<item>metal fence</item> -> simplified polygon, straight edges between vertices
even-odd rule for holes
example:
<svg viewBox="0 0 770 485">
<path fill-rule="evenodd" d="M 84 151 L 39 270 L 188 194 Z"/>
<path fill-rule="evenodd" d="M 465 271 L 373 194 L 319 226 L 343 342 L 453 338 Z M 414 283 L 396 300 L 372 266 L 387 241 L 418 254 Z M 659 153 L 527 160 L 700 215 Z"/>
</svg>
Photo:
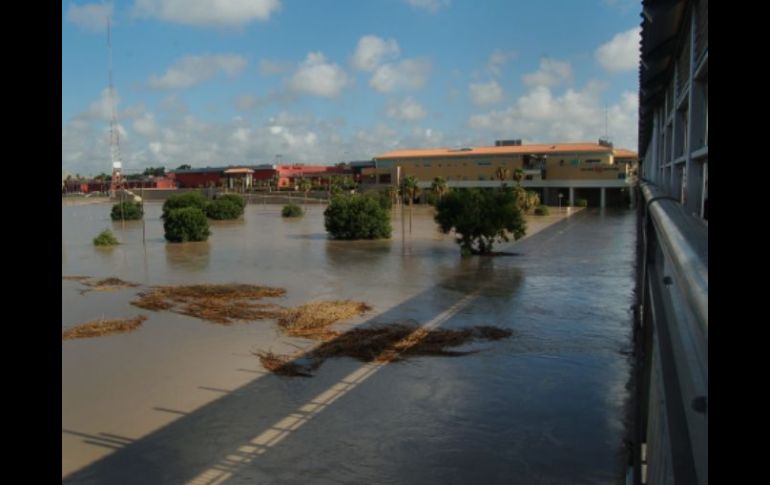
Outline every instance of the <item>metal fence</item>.
<svg viewBox="0 0 770 485">
<path fill-rule="evenodd" d="M 640 186 L 639 223 L 640 241 L 638 258 L 637 307 L 635 323 L 635 334 L 637 365 L 635 379 L 636 397 L 635 436 L 632 457 L 633 473 L 629 474 L 629 482 L 636 484 L 687 484 L 706 485 L 708 481 L 708 226 L 704 221 L 687 214 L 679 202 L 651 183 L 642 182 Z"/>
</svg>

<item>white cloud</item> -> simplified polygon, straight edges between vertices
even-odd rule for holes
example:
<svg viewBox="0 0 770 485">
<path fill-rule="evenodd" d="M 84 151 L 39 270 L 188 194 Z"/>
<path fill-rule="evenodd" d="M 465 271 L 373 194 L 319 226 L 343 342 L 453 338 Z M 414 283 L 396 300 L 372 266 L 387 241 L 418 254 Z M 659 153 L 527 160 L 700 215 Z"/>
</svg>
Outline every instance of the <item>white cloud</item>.
<svg viewBox="0 0 770 485">
<path fill-rule="evenodd" d="M 431 66 L 430 61 L 422 59 L 407 59 L 397 63 L 385 64 L 377 68 L 369 83 L 376 90 L 382 92 L 389 92 L 403 90 L 412 90 L 421 88 L 426 82 L 430 72 Z"/>
<path fill-rule="evenodd" d="M 486 67 L 493 76 L 500 76 L 502 67 L 510 60 L 516 57 L 517 53 L 512 50 L 506 50 L 496 49 L 491 53 Z"/>
<path fill-rule="evenodd" d="M 372 71 L 385 61 L 392 60 L 398 57 L 400 52 L 398 44 L 395 39 L 388 39 L 387 41 L 374 35 L 367 35 L 360 38 L 355 52 L 352 59 L 353 66 L 359 70 L 368 71 Z"/>
<path fill-rule="evenodd" d="M 420 119 L 425 117 L 427 114 L 421 105 L 413 99 L 409 97 L 400 102 L 390 102 L 387 111 L 387 116 L 395 119 L 411 121 Z"/>
<path fill-rule="evenodd" d="M 480 106 L 488 105 L 498 103 L 502 100 L 504 95 L 503 90 L 499 84 L 494 80 L 487 83 L 471 83 L 469 86 L 469 93 L 472 100 L 475 105 Z"/>
<path fill-rule="evenodd" d="M 568 89 L 561 95 L 555 95 L 548 86 L 538 86 L 533 88 L 508 108 L 470 116 L 468 123 L 470 127 L 488 134 L 490 139 L 497 137 L 521 138 L 529 142 L 564 142 L 593 141 L 604 135 L 605 107 L 600 97 L 605 85 L 592 80 L 582 90 Z M 607 107 L 608 134 L 614 141 L 616 147 L 636 149 L 637 141 L 637 118 L 638 107 L 637 94 L 630 92 L 624 92 L 618 101 Z"/>
<path fill-rule="evenodd" d="M 107 18 L 112 16 L 113 8 L 111 4 L 94 4 L 81 5 L 71 4 L 67 10 L 66 17 L 68 21 L 86 30 L 93 32 L 102 32 L 106 30 L 106 26 Z"/>
<path fill-rule="evenodd" d="M 154 115 L 151 113 L 145 113 L 144 115 L 138 118 L 133 121 L 133 130 L 142 135 L 147 136 L 154 134 L 157 130 L 157 125 L 155 121 Z"/>
<path fill-rule="evenodd" d="M 186 88 L 202 83 L 212 78 L 222 71 L 229 77 L 233 77 L 242 71 L 247 64 L 246 59 L 238 55 L 205 55 L 203 56 L 185 56 L 176 61 L 166 72 L 163 76 L 150 75 L 149 84 L 152 88 L 163 89 Z"/>
<path fill-rule="evenodd" d="M 422 9 L 430 12 L 435 13 L 442 8 L 450 5 L 450 0 L 405 0 L 408 4 L 415 8 Z"/>
<path fill-rule="evenodd" d="M 249 95 L 240 95 L 235 100 L 235 105 L 237 110 L 244 111 L 248 111 L 255 108 L 259 104 L 259 100 L 257 97 Z"/>
<path fill-rule="evenodd" d="M 202 26 L 233 27 L 242 26 L 255 20 L 264 21 L 268 20 L 272 14 L 281 8 L 281 0 L 135 0 L 134 11 L 137 16 L 156 18 L 160 20 L 187 25 Z"/>
<path fill-rule="evenodd" d="M 639 65 L 639 60 L 641 27 L 635 27 L 627 31 L 617 34 L 608 42 L 600 46 L 595 52 L 595 58 L 605 70 L 611 72 L 630 71 L 638 69 Z"/>
<path fill-rule="evenodd" d="M 533 73 L 528 74 L 523 77 L 525 84 L 530 87 L 539 86 L 543 86 L 550 87 L 571 81 L 572 77 L 571 65 L 567 62 L 558 61 L 553 59 L 542 59 L 540 63 L 540 69 Z"/>
<path fill-rule="evenodd" d="M 290 90 L 299 93 L 325 97 L 334 97 L 338 96 L 343 88 L 350 82 L 346 73 L 341 67 L 335 64 L 327 63 L 324 55 L 319 52 L 311 52 L 299 66 L 294 74 L 289 81 L 288 85 Z"/>
<path fill-rule="evenodd" d="M 291 63 L 283 61 L 276 61 L 265 59 L 259 61 L 259 72 L 263 75 L 273 75 L 286 73 L 290 71 L 292 67 Z"/>
<path fill-rule="evenodd" d="M 104 88 L 101 92 L 99 98 L 90 103 L 86 110 L 76 115 L 75 118 L 84 121 L 109 121 L 112 117 L 112 107 L 109 88 Z M 116 89 L 115 94 L 115 102 L 116 110 L 120 100 Z"/>
</svg>

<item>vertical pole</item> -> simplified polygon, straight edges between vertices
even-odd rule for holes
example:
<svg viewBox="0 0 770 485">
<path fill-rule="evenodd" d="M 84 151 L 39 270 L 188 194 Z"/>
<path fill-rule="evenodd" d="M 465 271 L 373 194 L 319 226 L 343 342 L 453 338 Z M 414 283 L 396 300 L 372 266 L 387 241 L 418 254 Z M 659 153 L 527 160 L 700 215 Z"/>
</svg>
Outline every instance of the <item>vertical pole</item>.
<svg viewBox="0 0 770 485">
<path fill-rule="evenodd" d="M 143 189 L 143 185 L 142 183 L 141 190 L 141 196 L 140 194 L 141 202 L 142 215 L 143 235 L 143 244 L 146 244 L 146 230 L 144 212 L 144 204 Z"/>
</svg>

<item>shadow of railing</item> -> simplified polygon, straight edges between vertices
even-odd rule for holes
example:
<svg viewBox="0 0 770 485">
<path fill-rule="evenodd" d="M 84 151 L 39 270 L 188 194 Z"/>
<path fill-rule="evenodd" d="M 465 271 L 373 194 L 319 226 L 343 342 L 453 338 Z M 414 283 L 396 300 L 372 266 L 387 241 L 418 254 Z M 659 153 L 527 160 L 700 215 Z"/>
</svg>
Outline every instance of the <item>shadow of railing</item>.
<svg viewBox="0 0 770 485">
<path fill-rule="evenodd" d="M 241 469 L 278 445 L 321 413 L 332 408 L 335 401 L 359 390 L 362 383 L 375 376 L 383 365 L 350 361 L 341 366 L 322 366 L 312 379 L 293 379 L 270 374 L 261 376 L 234 390 L 198 386 L 224 395 L 192 412 L 178 412 L 180 418 L 135 441 L 110 440 L 106 432 L 96 436 L 69 430 L 63 432 L 83 437 L 89 443 L 112 448 L 114 452 L 63 478 L 62 483 L 189 483 L 204 484 L 219 483 L 234 478 Z M 406 314 L 423 325 L 434 326 L 440 325 L 480 299 L 489 298 L 496 302 L 503 296 L 510 297 L 521 283 L 521 273 L 515 268 L 496 268 L 491 258 L 478 258 L 475 265 L 464 264 L 465 269 L 384 312 L 364 321 L 362 325 L 403 321 Z M 170 412 L 164 408 L 153 408 L 160 412 Z M 307 354 L 296 357 L 298 363 Z"/>
</svg>

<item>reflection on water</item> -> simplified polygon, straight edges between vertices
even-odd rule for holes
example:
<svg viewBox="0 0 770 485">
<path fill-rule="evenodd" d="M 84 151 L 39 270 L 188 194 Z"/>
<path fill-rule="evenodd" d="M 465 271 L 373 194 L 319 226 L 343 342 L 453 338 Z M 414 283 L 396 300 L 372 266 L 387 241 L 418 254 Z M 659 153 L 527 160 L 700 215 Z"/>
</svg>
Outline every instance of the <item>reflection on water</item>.
<svg viewBox="0 0 770 485">
<path fill-rule="evenodd" d="M 210 244 L 207 240 L 202 242 L 192 242 L 173 244 L 166 244 L 165 249 L 168 265 L 170 267 L 176 267 L 185 272 L 194 272 L 206 270 L 208 268 L 210 259 Z"/>
<path fill-rule="evenodd" d="M 381 241 L 336 241 L 326 238 L 321 207 L 310 207 L 304 217 L 289 222 L 281 217 L 281 205 L 250 204 L 241 222 L 212 224 L 212 235 L 206 243 L 168 244 L 164 242 L 159 203 L 146 203 L 145 242 L 141 224 L 112 225 L 121 245 L 106 253 L 95 249 L 90 240 L 109 223 L 109 204 L 62 208 L 62 272 L 66 275 L 113 276 L 147 285 L 240 282 L 284 287 L 289 293 L 277 303 L 291 306 L 317 299 L 342 298 L 368 302 L 375 310 L 351 324 L 438 321 L 445 329 L 491 324 L 512 330 L 514 338 L 473 347 L 482 352 L 459 358 L 421 358 L 389 365 L 371 374 L 349 359 L 329 360 L 312 379 L 287 380 L 264 374 L 252 352 L 265 349 L 284 354 L 308 347 L 308 341 L 283 337 L 271 322 L 223 327 L 175 314 L 151 312 L 142 329 L 132 334 L 62 343 L 62 420 L 63 472 L 74 483 L 89 481 L 109 483 L 132 479 L 148 483 L 181 483 L 202 477 L 212 470 L 228 470 L 228 483 L 614 483 L 621 477 L 624 387 L 630 369 L 623 353 L 629 346 L 633 279 L 634 224 L 633 213 L 589 210 L 522 241 L 495 246 L 518 256 L 461 258 L 452 236 L 438 233 L 429 208 L 414 208 L 412 233 L 401 239 L 399 213 L 393 210 L 393 238 Z M 138 311 L 128 303 L 139 289 L 79 295 L 77 282 L 62 281 L 63 327 L 100 316 L 133 316 Z M 81 436 L 128 435 L 133 441 L 117 450 L 98 449 Z M 293 432 L 275 430 L 291 420 Z M 160 413 L 156 409 L 176 409 L 176 414 Z M 368 378 L 344 381 L 360 374 Z"/>
</svg>

